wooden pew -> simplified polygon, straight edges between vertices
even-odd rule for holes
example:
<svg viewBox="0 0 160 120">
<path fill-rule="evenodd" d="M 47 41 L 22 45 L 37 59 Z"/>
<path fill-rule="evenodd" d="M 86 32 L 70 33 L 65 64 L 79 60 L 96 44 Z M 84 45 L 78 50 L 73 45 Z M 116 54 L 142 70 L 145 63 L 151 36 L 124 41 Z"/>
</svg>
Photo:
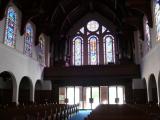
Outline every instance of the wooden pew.
<svg viewBox="0 0 160 120">
<path fill-rule="evenodd" d="M 76 113 L 77 105 L 71 105 L 61 104 L 57 104 L 49 103 L 49 104 L 27 105 L 21 105 L 12 107 L 8 106 L 1 106 L 0 109 L 0 119 L 3 120 L 11 120 L 15 119 L 16 120 L 64 120 L 68 119 L 71 115 L 72 114 Z"/>
</svg>

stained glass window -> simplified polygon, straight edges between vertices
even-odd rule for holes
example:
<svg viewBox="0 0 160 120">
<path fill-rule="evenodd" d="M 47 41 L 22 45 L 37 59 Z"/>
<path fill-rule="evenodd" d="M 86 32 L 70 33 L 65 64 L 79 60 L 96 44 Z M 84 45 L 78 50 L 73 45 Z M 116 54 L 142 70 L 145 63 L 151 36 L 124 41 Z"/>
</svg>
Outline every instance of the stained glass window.
<svg viewBox="0 0 160 120">
<path fill-rule="evenodd" d="M 96 20 L 91 20 L 88 22 L 80 27 L 80 29 L 75 32 L 75 36 L 72 40 L 72 62 L 73 65 L 98 65 L 102 63 L 106 64 L 111 63 L 115 63 L 115 43 L 114 45 L 115 40 L 113 36 L 111 35 L 111 31 L 105 26 L 101 24 Z M 99 58 L 102 58 L 102 61 L 100 61 L 101 59 Z M 104 56 L 104 60 L 103 62 L 103 58 Z M 104 53 L 101 52 L 105 51 L 104 52 Z"/>
<path fill-rule="evenodd" d="M 73 53 L 73 65 L 83 65 L 83 38 L 79 36 L 76 36 L 73 40 L 73 49 L 72 47 Z"/>
<path fill-rule="evenodd" d="M 150 31 L 147 19 L 145 23 L 145 33 L 147 45 L 147 52 L 149 50 L 151 46 L 150 35 Z"/>
<path fill-rule="evenodd" d="M 97 21 L 93 20 L 91 21 L 89 21 L 87 25 L 87 29 L 92 32 L 93 32 L 97 31 L 99 27 L 99 23 Z"/>
<path fill-rule="evenodd" d="M 93 35 L 89 37 L 88 40 L 88 64 L 91 65 L 97 65 L 99 62 L 99 48 L 98 41 L 98 37 L 94 35 Z"/>
<path fill-rule="evenodd" d="M 39 40 L 39 45 L 40 51 L 43 55 L 45 51 L 45 42 L 43 37 L 40 37 Z"/>
<path fill-rule="evenodd" d="M 31 24 L 29 22 L 26 26 L 25 30 L 25 34 L 24 45 L 24 53 L 29 56 L 32 56 L 32 51 L 33 37 L 33 29 Z"/>
<path fill-rule="evenodd" d="M 84 33 L 84 27 L 83 27 L 80 29 L 81 33 L 85 34 Z"/>
<path fill-rule="evenodd" d="M 106 27 L 102 26 L 102 32 L 103 34 L 106 30 Z"/>
<path fill-rule="evenodd" d="M 9 46 L 14 48 L 15 47 L 16 35 L 16 22 L 17 18 L 16 11 L 11 7 L 9 7 L 7 13 L 6 25 L 5 36 L 4 44 L 8 45 Z"/>
<path fill-rule="evenodd" d="M 44 37 L 40 36 L 39 38 L 39 42 L 38 47 L 39 48 L 38 51 L 38 60 L 40 63 L 44 63 L 45 59 L 45 41 Z"/>
<path fill-rule="evenodd" d="M 103 38 L 103 42 L 104 56 L 104 63 L 106 64 L 110 63 L 114 63 L 115 61 L 115 54 L 114 56 L 115 51 L 114 46 L 114 37 L 111 35 L 107 35 Z"/>
<path fill-rule="evenodd" d="M 159 3 L 160 1 L 158 0 L 156 0 L 155 11 L 155 17 L 156 21 L 157 33 L 157 39 L 159 42 L 160 38 L 160 7 Z"/>
</svg>

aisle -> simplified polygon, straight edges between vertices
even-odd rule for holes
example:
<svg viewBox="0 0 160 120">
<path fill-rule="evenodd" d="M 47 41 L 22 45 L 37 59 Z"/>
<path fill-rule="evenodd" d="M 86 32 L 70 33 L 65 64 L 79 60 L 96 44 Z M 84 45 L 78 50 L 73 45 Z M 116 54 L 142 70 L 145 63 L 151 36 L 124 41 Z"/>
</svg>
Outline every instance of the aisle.
<svg viewBox="0 0 160 120">
<path fill-rule="evenodd" d="M 91 110 L 80 110 L 76 115 L 72 116 L 73 117 L 68 120 L 84 120 L 85 117 L 90 114 Z"/>
</svg>

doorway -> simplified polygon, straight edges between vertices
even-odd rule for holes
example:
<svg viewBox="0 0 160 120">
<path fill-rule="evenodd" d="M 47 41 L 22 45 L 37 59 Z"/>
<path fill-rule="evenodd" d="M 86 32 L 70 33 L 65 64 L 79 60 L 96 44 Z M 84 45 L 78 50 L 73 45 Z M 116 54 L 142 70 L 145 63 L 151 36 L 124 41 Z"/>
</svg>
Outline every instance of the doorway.
<svg viewBox="0 0 160 120">
<path fill-rule="evenodd" d="M 67 86 L 63 87 L 60 87 L 59 90 L 59 103 L 62 104 L 79 104 L 79 109 L 94 109 L 100 104 L 123 104 L 125 99 L 124 98 L 124 87 L 122 86 Z"/>
</svg>

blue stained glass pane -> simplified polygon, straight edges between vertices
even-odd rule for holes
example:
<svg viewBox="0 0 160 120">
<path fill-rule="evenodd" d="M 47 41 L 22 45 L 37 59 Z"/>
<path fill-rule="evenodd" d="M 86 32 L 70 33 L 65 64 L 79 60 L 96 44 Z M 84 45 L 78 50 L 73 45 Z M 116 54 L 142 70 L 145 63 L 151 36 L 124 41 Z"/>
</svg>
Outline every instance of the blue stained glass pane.
<svg viewBox="0 0 160 120">
<path fill-rule="evenodd" d="M 24 43 L 25 41 L 24 46 L 24 53 L 29 56 L 32 56 L 32 49 L 33 35 L 33 31 L 32 27 L 30 23 L 29 22 L 26 26 L 26 28 L 25 32 L 26 30 L 25 34 L 25 38 Z"/>
<path fill-rule="evenodd" d="M 105 63 L 114 62 L 115 60 L 114 56 L 115 58 L 114 54 L 115 50 L 114 52 L 114 39 L 112 35 L 106 35 L 104 38 L 104 44 L 103 42 L 104 46 L 103 44 L 104 48 L 104 61 Z"/>
<path fill-rule="evenodd" d="M 9 9 L 8 7 L 7 16 L 6 23 L 5 38 L 4 43 L 9 46 L 11 47 L 15 47 L 15 43 L 16 29 L 16 13 L 12 7 L 10 7 Z"/>
<path fill-rule="evenodd" d="M 155 16 L 157 29 L 157 40 L 160 40 L 160 9 L 159 0 L 157 0 L 157 2 L 155 6 Z"/>
<path fill-rule="evenodd" d="M 73 64 L 76 65 L 82 65 L 83 61 L 83 60 L 82 57 L 83 59 L 83 54 L 82 49 L 83 41 L 82 43 L 83 39 L 82 38 L 78 36 L 79 37 L 75 37 L 73 40 Z"/>
<path fill-rule="evenodd" d="M 145 29 L 146 27 L 145 32 L 146 39 L 147 45 L 147 50 L 148 52 L 151 46 L 150 43 L 151 43 L 150 38 L 150 32 L 148 22 L 146 19 Z M 159 32 L 160 32 L 160 31 L 159 30 Z"/>
<path fill-rule="evenodd" d="M 107 37 L 106 40 L 106 44 L 107 50 L 105 51 L 109 52 L 112 52 L 112 39 L 109 37 Z"/>
</svg>

